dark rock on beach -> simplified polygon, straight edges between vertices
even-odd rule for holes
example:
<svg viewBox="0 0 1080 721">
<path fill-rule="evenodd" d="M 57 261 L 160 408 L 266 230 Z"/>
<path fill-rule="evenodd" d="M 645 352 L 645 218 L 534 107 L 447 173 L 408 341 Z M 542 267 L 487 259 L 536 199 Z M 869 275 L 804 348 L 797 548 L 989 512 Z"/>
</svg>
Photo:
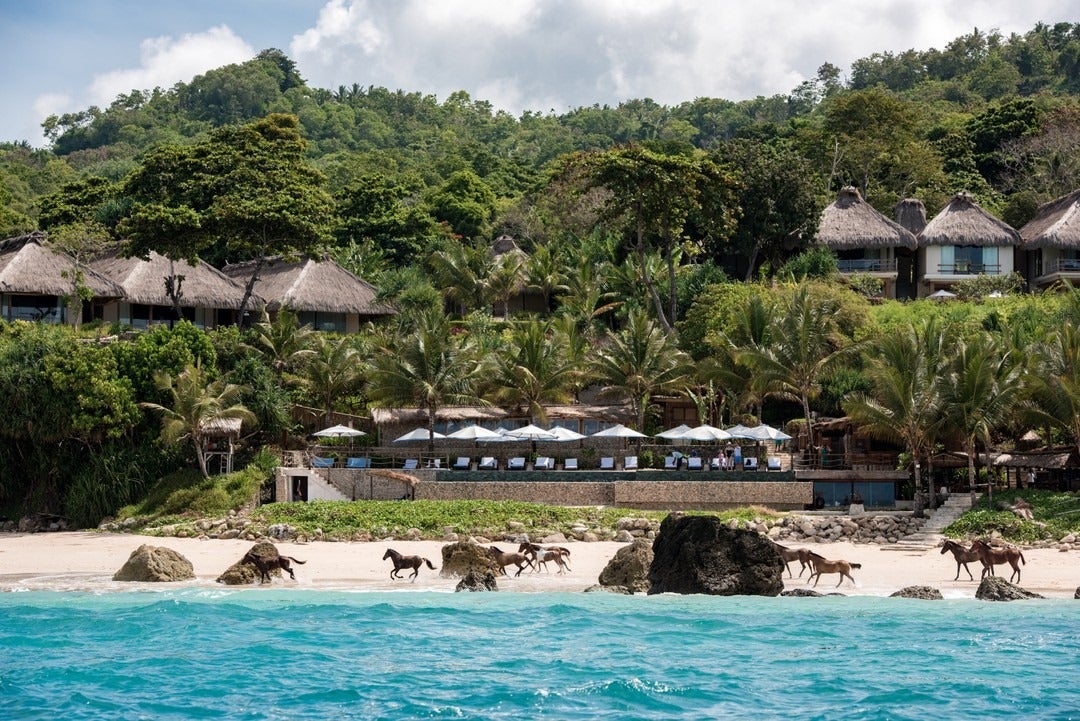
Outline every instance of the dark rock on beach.
<svg viewBox="0 0 1080 721">
<path fill-rule="evenodd" d="M 654 556 L 652 540 L 637 537 L 633 542 L 619 549 L 601 572 L 598 579 L 600 586 L 632 593 L 639 592 L 648 592 L 650 586 L 648 575 Z"/>
<path fill-rule="evenodd" d="M 113 576 L 113 581 L 138 582 L 173 582 L 193 579 L 195 576 L 192 563 L 181 554 L 169 548 L 152 546 L 144 544 L 133 551 L 126 562 Z"/>
<path fill-rule="evenodd" d="M 997 576 L 988 576 L 981 581 L 975 595 L 976 599 L 991 601 L 1010 601 L 1030 599 L 1042 599 L 1044 596 L 1028 591 Z"/>
<path fill-rule="evenodd" d="M 497 584 L 495 574 L 489 570 L 485 571 L 469 570 L 459 582 L 455 588 L 455 592 L 495 592 L 499 590 Z"/>
<path fill-rule="evenodd" d="M 610 593 L 624 595 L 634 595 L 633 592 L 625 587 L 619 586 L 607 586 L 598 584 L 594 584 L 584 589 L 585 593 L 605 592 Z"/>
<path fill-rule="evenodd" d="M 1080 599 L 1080 587 L 1078 587 L 1074 593 L 1074 599 Z"/>
<path fill-rule="evenodd" d="M 808 588 L 797 588 L 783 591 L 780 595 L 787 597 L 822 597 L 828 595 L 845 595 L 843 594 L 824 594 Z"/>
<path fill-rule="evenodd" d="M 441 548 L 442 562 L 440 572 L 440 577 L 465 577 L 471 572 L 491 572 L 494 576 L 501 573 L 501 568 L 492 557 L 488 548 L 471 541 L 461 541 L 445 545 Z"/>
<path fill-rule="evenodd" d="M 714 595 L 751 595 L 778 596 L 783 590 L 784 563 L 770 541 L 756 532 L 730 528 L 716 517 L 670 514 L 662 523 L 653 545 L 654 557 L 648 575 L 650 586 L 648 593 L 700 593 Z"/>
<path fill-rule="evenodd" d="M 228 585 L 245 585 L 258 583 L 260 579 L 259 571 L 255 565 L 250 563 L 244 563 L 242 557 L 219 576 L 215 581 Z M 277 547 L 269 541 L 259 541 L 247 552 L 258 556 L 265 561 L 269 567 L 269 572 L 272 576 L 281 577 L 283 571 L 275 564 L 280 556 Z"/>
<path fill-rule="evenodd" d="M 943 600 L 943 596 L 939 590 L 928 586 L 909 586 L 890 594 L 890 597 L 896 597 L 927 600 Z"/>
</svg>

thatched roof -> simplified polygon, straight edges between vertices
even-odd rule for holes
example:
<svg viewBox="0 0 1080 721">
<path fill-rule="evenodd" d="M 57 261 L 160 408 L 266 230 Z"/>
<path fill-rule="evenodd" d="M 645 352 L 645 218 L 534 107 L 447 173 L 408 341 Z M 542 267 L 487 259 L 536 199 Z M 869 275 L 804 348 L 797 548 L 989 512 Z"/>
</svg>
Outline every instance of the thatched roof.
<svg viewBox="0 0 1080 721">
<path fill-rule="evenodd" d="M 238 418 L 215 418 L 203 424 L 202 429 L 204 435 L 211 437 L 239 437 L 242 429 L 242 419 Z"/>
<path fill-rule="evenodd" d="M 1020 234 L 1006 223 L 992 216 L 975 203 L 973 196 L 966 192 L 960 192 L 932 219 L 918 236 L 920 245 L 989 246 L 1015 246 L 1020 244 Z"/>
<path fill-rule="evenodd" d="M 1040 206 L 1034 218 L 1019 230 L 1025 249 L 1050 248 L 1062 248 L 1071 249 L 1080 248 L 1080 188 L 1066 195 Z"/>
<path fill-rule="evenodd" d="M 56 296 L 65 296 L 73 293 L 72 273 L 74 269 L 74 262 L 66 255 L 48 246 L 44 233 L 35 233 L 11 238 L 0 241 L 0 293 L 11 293 Z M 99 298 L 115 298 L 123 295 L 122 289 L 115 283 L 90 268 L 83 268 L 83 282 Z"/>
<path fill-rule="evenodd" d="M 174 303 L 166 291 L 166 278 L 173 275 L 184 277 L 180 285 L 179 307 L 239 310 L 243 295 L 243 288 L 219 271 L 201 260 L 193 266 L 184 261 L 173 261 L 155 252 L 151 252 L 148 260 L 121 257 L 115 252 L 94 261 L 91 265 L 98 272 L 114 281 L 123 289 L 125 298 L 128 302 L 146 305 L 170 306 Z"/>
<path fill-rule="evenodd" d="M 925 206 L 923 202 L 916 198 L 906 198 L 899 201 L 894 208 L 896 222 L 916 236 L 924 229 L 927 224 Z"/>
<path fill-rule="evenodd" d="M 840 191 L 835 202 L 826 207 L 821 215 L 816 238 L 818 243 L 834 250 L 842 250 L 863 248 L 904 247 L 914 250 L 917 246 L 915 236 L 899 224 L 890 220 L 864 201 L 855 187 L 847 186 Z"/>
<path fill-rule="evenodd" d="M 317 260 L 305 257 L 291 262 L 278 258 L 268 260 L 259 272 L 254 288 L 255 293 L 265 300 L 268 310 L 275 311 L 286 307 L 296 311 L 315 311 L 376 316 L 397 313 L 393 307 L 376 301 L 378 291 L 374 286 L 349 272 L 332 260 Z M 226 266 L 222 271 L 242 286 L 247 283 L 254 269 L 255 260 Z"/>
<path fill-rule="evenodd" d="M 627 419 L 632 415 L 626 405 L 552 405 L 544 407 L 548 419 L 593 419 L 611 422 L 619 422 Z M 467 407 L 444 407 L 436 410 L 436 421 L 470 421 L 474 422 L 493 421 L 497 422 L 510 417 L 522 417 L 503 408 L 493 407 L 465 406 Z M 374 408 L 371 410 L 373 422 L 380 426 L 394 424 L 427 424 L 427 410 L 416 408 Z"/>
<path fill-rule="evenodd" d="M 510 235 L 504 234 L 497 237 L 491 247 L 490 252 L 492 256 L 499 256 L 508 253 L 512 253 L 526 259 L 529 255 L 519 247 Z"/>
</svg>

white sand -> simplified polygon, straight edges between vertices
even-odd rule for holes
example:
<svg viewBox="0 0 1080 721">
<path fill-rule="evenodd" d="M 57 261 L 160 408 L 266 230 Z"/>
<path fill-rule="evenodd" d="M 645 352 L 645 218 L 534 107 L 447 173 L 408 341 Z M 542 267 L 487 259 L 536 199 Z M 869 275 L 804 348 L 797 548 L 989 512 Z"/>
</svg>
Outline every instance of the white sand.
<svg viewBox="0 0 1080 721">
<path fill-rule="evenodd" d="M 251 541 L 166 538 L 92 532 L 0 534 L 0 591 L 33 590 L 121 590 L 162 587 L 162 584 L 127 584 L 110 581 L 136 547 L 145 544 L 172 548 L 192 562 L 197 578 L 185 586 L 223 588 L 214 580 L 253 545 Z M 274 579 L 273 588 L 452 591 L 459 579 L 442 577 L 424 565 L 416 581 L 389 579 L 392 562 L 381 559 L 388 546 L 406 555 L 421 555 L 440 567 L 443 541 L 277 544 L 281 553 L 307 562 L 295 567 L 297 581 Z M 957 568 L 951 554 L 940 555 L 939 549 L 915 552 L 894 550 L 887 546 L 843 543 L 825 544 L 788 543 L 788 547 L 808 547 L 827 557 L 863 564 L 853 571 L 855 586 L 845 578 L 837 589 L 838 575 L 824 575 L 815 589 L 821 592 L 837 590 L 847 595 L 886 596 L 909 585 L 925 585 L 940 589 L 946 598 L 974 598 L 981 570 L 976 562 L 969 565 L 976 580 L 970 582 L 962 569 L 959 582 L 953 580 Z M 521 576 L 498 579 L 502 591 L 580 591 L 596 583 L 601 570 L 623 544 L 611 542 L 571 543 L 570 572 L 559 575 L 554 563 L 548 563 L 549 572 L 524 572 Z M 1051 598 L 1072 598 L 1080 582 L 1080 566 L 1076 554 L 1047 549 L 1024 549 L 1021 587 Z M 791 562 L 794 579 L 785 578 L 785 588 L 805 588 L 808 571 L 798 578 L 799 562 Z M 1008 578 L 1010 567 L 997 566 L 998 574 Z M 505 550 L 516 550 L 511 543 L 495 543 Z"/>
</svg>

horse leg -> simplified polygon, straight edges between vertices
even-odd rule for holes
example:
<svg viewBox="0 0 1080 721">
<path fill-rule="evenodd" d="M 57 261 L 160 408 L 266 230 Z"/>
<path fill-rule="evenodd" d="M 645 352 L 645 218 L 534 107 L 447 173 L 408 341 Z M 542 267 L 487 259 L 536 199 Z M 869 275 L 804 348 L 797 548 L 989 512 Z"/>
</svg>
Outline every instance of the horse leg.
<svg viewBox="0 0 1080 721">
<path fill-rule="evenodd" d="M 1014 570 L 1014 573 L 1010 575 L 1010 583 L 1014 574 L 1016 576 L 1016 583 L 1020 583 L 1020 569 L 1018 564 L 1014 561 L 1010 561 L 1011 566 Z"/>
</svg>

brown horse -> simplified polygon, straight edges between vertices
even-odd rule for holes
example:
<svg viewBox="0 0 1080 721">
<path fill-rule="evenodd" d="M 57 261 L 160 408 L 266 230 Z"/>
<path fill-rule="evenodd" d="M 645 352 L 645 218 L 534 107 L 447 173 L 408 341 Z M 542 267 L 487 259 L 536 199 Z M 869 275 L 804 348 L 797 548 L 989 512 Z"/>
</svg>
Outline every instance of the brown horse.
<svg viewBox="0 0 1080 721">
<path fill-rule="evenodd" d="M 292 580 L 296 580 L 294 572 L 291 566 L 291 562 L 302 565 L 307 562 L 287 556 L 279 555 L 276 557 L 264 557 L 250 551 L 240 560 L 240 564 L 249 563 L 255 566 L 259 574 L 260 584 L 264 582 L 271 583 L 270 571 L 278 567 L 289 574 Z"/>
<path fill-rule="evenodd" d="M 801 563 L 800 578 L 807 567 L 813 568 L 810 559 L 812 553 L 808 548 L 791 549 L 776 543 L 772 541 L 772 544 L 777 551 L 784 562 L 785 566 L 789 573 L 789 577 L 793 577 L 790 566 L 788 564 L 792 561 L 798 560 Z"/>
<path fill-rule="evenodd" d="M 415 580 L 422 565 L 426 563 L 430 569 L 435 570 L 435 566 L 428 559 L 415 555 L 409 556 L 405 556 L 393 549 L 388 548 L 385 553 L 382 560 L 391 559 L 394 566 L 390 573 L 390 579 L 400 578 L 399 572 L 403 569 L 412 569 L 412 574 L 408 577 Z"/>
<path fill-rule="evenodd" d="M 542 565 L 546 571 L 546 561 L 555 561 L 561 575 L 566 570 L 570 570 L 567 561 L 571 551 L 566 547 L 552 546 L 543 547 L 527 541 L 520 543 L 518 551 L 536 563 L 535 569 L 538 573 Z"/>
<path fill-rule="evenodd" d="M 944 555 L 947 551 L 952 553 L 957 564 L 957 571 L 953 581 L 958 580 L 960 570 L 962 565 L 969 576 L 969 580 L 974 580 L 967 563 L 980 560 L 979 554 L 973 550 L 965 547 L 958 543 L 949 539 L 945 539 L 942 546 L 940 553 Z"/>
<path fill-rule="evenodd" d="M 1020 549 L 1011 546 L 1003 548 L 993 548 L 979 538 L 972 542 L 971 550 L 977 554 L 983 565 L 983 572 L 981 577 L 985 578 L 987 574 L 995 575 L 993 566 L 1008 563 L 1014 571 L 1010 576 L 1009 580 L 1011 583 L 1014 575 L 1016 578 L 1016 583 L 1019 583 L 1021 574 L 1020 563 L 1027 564 Z"/>
<path fill-rule="evenodd" d="M 861 568 L 861 564 L 857 563 L 852 563 L 845 560 L 829 560 L 818 554 L 811 552 L 810 557 L 812 568 L 812 572 L 807 581 L 809 584 L 810 578 L 816 578 L 814 585 L 815 587 L 822 573 L 836 573 L 840 574 L 840 578 L 837 584 L 837 588 L 841 584 L 845 576 L 851 580 L 854 586 L 855 582 L 851 574 L 851 569 L 856 568 Z"/>
<path fill-rule="evenodd" d="M 532 561 L 525 554 L 519 553 L 505 552 L 494 546 L 490 546 L 488 550 L 491 556 L 499 566 L 503 575 L 507 575 L 505 567 L 509 565 L 516 565 L 518 569 L 514 576 L 517 578 L 526 567 L 533 567 Z"/>
</svg>

